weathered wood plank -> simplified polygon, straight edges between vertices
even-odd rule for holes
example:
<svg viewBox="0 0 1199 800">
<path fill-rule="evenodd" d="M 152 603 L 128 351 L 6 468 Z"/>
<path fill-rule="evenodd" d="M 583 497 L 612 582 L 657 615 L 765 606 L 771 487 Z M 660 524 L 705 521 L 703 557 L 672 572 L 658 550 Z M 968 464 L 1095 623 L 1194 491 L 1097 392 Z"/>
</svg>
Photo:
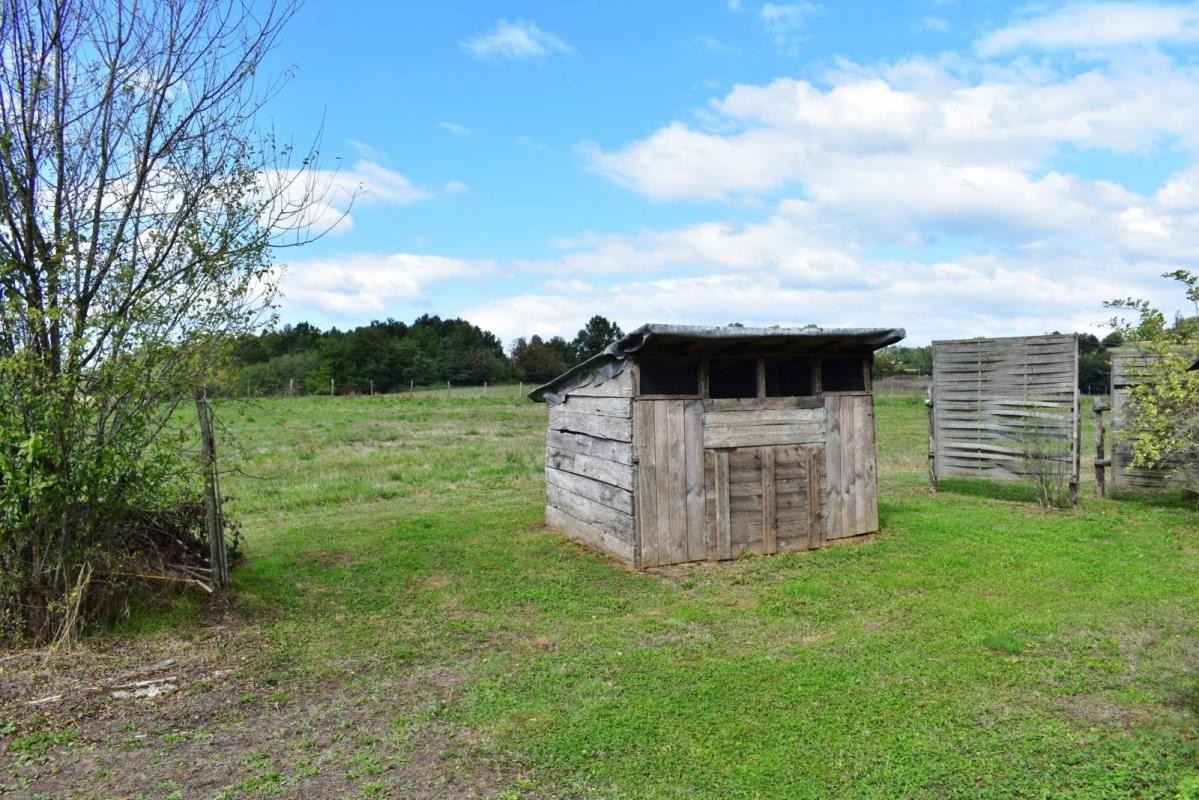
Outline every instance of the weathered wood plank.
<svg viewBox="0 0 1199 800">
<path fill-rule="evenodd" d="M 762 503 L 763 551 L 768 554 L 777 552 L 777 498 L 775 480 L 775 447 L 765 447 L 762 451 L 761 485 Z"/>
<path fill-rule="evenodd" d="M 548 485 L 554 485 L 630 516 L 633 514 L 633 496 L 631 491 L 583 476 L 549 467 L 545 471 L 545 480 Z"/>
<path fill-rule="evenodd" d="M 819 443 L 824 441 L 823 427 L 814 423 L 801 424 L 746 425 L 738 426 L 704 426 L 704 448 L 739 448 L 808 443 Z"/>
<path fill-rule="evenodd" d="M 687 553 L 688 560 L 701 560 L 708 558 L 708 549 L 705 540 L 705 473 L 702 420 L 702 403 L 687 400 L 684 405 L 684 448 L 685 456 Z"/>
<path fill-rule="evenodd" d="M 728 480 L 728 453 L 724 451 L 717 451 L 715 455 L 715 479 L 717 546 L 718 558 L 726 559 L 731 557 L 731 511 L 729 503 Z"/>
<path fill-rule="evenodd" d="M 818 408 L 795 408 L 767 409 L 748 411 L 708 411 L 703 416 L 703 424 L 710 427 L 777 424 L 823 425 L 825 415 L 823 407 Z"/>
<path fill-rule="evenodd" d="M 657 529 L 656 541 L 657 547 L 656 564 L 665 565 L 670 563 L 671 541 L 672 534 L 670 518 L 672 503 L 670 480 L 670 468 L 671 452 L 668 423 L 669 409 L 669 401 L 653 401 L 654 413 L 654 438 L 655 488 L 657 515 L 656 523 Z"/>
<path fill-rule="evenodd" d="M 863 533 L 877 531 L 880 526 L 878 511 L 878 490 L 876 421 L 873 398 L 870 398 L 863 406 L 866 417 L 864 428 L 861 432 L 864 462 L 865 480 L 863 491 L 865 498 L 865 515 L 863 519 Z"/>
<path fill-rule="evenodd" d="M 636 448 L 638 454 L 636 507 L 637 511 L 637 542 L 638 566 L 649 567 L 658 565 L 657 518 L 656 450 L 653 401 L 637 401 L 634 405 L 634 416 L 637 433 Z"/>
<path fill-rule="evenodd" d="M 705 546 L 708 560 L 714 561 L 719 559 L 719 534 L 717 496 L 715 484 L 717 467 L 717 451 L 711 450 L 704 450 L 705 524 Z"/>
<path fill-rule="evenodd" d="M 825 399 L 827 411 L 825 450 L 826 501 L 825 540 L 841 538 L 843 521 L 842 498 L 842 463 L 843 445 L 841 427 L 841 397 L 836 395 L 826 395 Z"/>
<path fill-rule="evenodd" d="M 854 457 L 854 444 L 856 433 L 852 401 L 842 400 L 841 407 L 841 500 L 840 505 L 842 516 L 840 535 L 844 537 L 855 535 L 857 531 L 855 496 L 857 492 Z"/>
<path fill-rule="evenodd" d="M 680 400 L 667 401 L 667 430 L 669 449 L 668 481 L 670 496 L 670 523 L 668 543 L 668 556 L 670 564 L 681 563 L 688 561 L 687 536 L 687 495 L 686 466 L 687 462 L 685 430 L 684 401 Z"/>
<path fill-rule="evenodd" d="M 740 514 L 734 514 L 731 519 L 729 531 L 729 557 L 734 558 L 738 556 L 747 549 L 762 555 L 763 527 L 761 508 L 757 510 Z"/>
<path fill-rule="evenodd" d="M 547 448 L 546 463 L 547 468 L 552 468 L 587 477 L 631 491 L 634 487 L 634 470 L 631 464 L 624 464 L 580 453 L 558 450 L 554 448 Z"/>
<path fill-rule="evenodd" d="M 702 401 L 705 413 L 790 409 L 818 409 L 823 408 L 823 400 L 819 397 L 781 397 L 777 398 L 754 398 L 706 399 Z"/>
<path fill-rule="evenodd" d="M 633 447 L 630 442 L 616 441 L 604 438 L 597 438 L 590 435 L 551 429 L 547 430 L 547 447 L 560 451 L 576 453 L 632 466 Z"/>
<path fill-rule="evenodd" d="M 572 538 L 584 544 L 608 553 L 625 562 L 634 562 L 634 548 L 632 544 L 597 526 L 575 517 L 566 511 L 553 506 L 547 506 L 545 517 L 548 525 L 565 533 Z"/>
<path fill-rule="evenodd" d="M 550 409 L 549 426 L 554 430 L 564 431 L 583 434 L 615 441 L 630 442 L 632 438 L 632 427 L 631 420 L 626 418 L 576 413 L 565 410 L 565 406 L 556 406 Z"/>
<path fill-rule="evenodd" d="M 571 413 L 592 414 L 624 418 L 631 418 L 632 412 L 632 400 L 627 398 L 613 397 L 594 397 L 570 395 L 565 402 L 559 408 Z"/>
<path fill-rule="evenodd" d="M 632 369 L 627 369 L 602 383 L 572 388 L 567 391 L 568 396 L 575 397 L 625 397 L 630 398 L 634 396 Z"/>
<path fill-rule="evenodd" d="M 547 497 L 547 506 L 553 506 L 624 541 L 632 542 L 634 526 L 632 516 L 590 499 L 573 493 L 556 485 L 547 483 L 546 491 Z"/>
</svg>

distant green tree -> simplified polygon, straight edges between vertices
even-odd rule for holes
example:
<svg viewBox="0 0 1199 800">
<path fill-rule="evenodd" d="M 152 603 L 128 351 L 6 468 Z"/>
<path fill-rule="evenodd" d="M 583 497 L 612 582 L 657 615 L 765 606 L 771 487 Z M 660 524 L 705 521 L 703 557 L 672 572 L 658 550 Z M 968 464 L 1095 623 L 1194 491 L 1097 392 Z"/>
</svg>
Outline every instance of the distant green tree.
<svg viewBox="0 0 1199 800">
<path fill-rule="evenodd" d="M 886 377 L 899 375 L 920 376 L 926 376 L 931 374 L 932 366 L 931 346 L 913 347 L 907 347 L 896 345 L 892 345 L 876 351 L 873 371 L 874 377 Z"/>
<path fill-rule="evenodd" d="M 579 363 L 603 351 L 611 344 L 625 335 L 618 325 L 599 315 L 594 315 L 578 333 L 571 343 L 572 358 L 574 363 Z"/>
<path fill-rule="evenodd" d="M 556 337 L 548 342 L 535 335 L 528 340 L 522 337 L 514 342 L 511 353 L 511 360 L 521 380 L 526 382 L 539 383 L 547 382 L 568 369 L 569 345 L 560 337 Z"/>
<path fill-rule="evenodd" d="M 1107 394 L 1110 382 L 1110 354 L 1097 337 L 1091 334 L 1080 334 L 1078 339 L 1079 353 L 1079 370 L 1078 379 L 1080 391 L 1087 394 Z"/>
</svg>

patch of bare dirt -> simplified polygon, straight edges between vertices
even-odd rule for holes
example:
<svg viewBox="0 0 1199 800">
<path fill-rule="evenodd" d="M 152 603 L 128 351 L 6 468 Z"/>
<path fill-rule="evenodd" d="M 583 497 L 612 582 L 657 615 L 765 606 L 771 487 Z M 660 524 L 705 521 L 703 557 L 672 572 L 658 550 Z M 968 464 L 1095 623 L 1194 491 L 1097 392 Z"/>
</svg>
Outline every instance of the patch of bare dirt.
<svg viewBox="0 0 1199 800">
<path fill-rule="evenodd" d="M 1069 718 L 1088 725 L 1097 724 L 1119 726 L 1127 729 L 1152 717 L 1147 709 L 1131 708 L 1098 694 L 1086 694 L 1066 698 L 1062 703 L 1062 709 Z"/>
<path fill-rule="evenodd" d="M 159 636 L 130 641 L 92 641 L 46 661 L 44 651 L 10 651 L 0 656 L 0 797 L 277 797 L 322 798 L 369 795 L 418 799 L 489 797 L 510 786 L 520 773 L 488 756 L 489 743 L 478 733 L 445 720 L 440 712 L 463 692 L 464 671 L 452 666 L 414 666 L 409 673 L 381 676 L 349 672 L 307 686 L 289 685 L 283 673 L 263 672 L 256 657 L 264 645 L 260 630 L 225 613 L 212 624 L 182 636 Z"/>
</svg>

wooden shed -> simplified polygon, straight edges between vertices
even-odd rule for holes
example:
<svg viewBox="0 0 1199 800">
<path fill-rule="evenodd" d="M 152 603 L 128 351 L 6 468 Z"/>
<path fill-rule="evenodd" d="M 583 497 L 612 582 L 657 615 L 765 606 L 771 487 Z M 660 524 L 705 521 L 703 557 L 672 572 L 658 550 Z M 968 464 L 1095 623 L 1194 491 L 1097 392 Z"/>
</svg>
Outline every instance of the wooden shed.
<svg viewBox="0 0 1199 800">
<path fill-rule="evenodd" d="M 546 462 L 546 523 L 638 567 L 735 558 L 746 551 L 761 554 L 816 548 L 827 542 L 878 530 L 876 462 L 871 367 L 874 351 L 904 338 L 900 329 L 857 329 L 702 327 L 648 324 L 528 395 L 550 406 Z"/>
</svg>

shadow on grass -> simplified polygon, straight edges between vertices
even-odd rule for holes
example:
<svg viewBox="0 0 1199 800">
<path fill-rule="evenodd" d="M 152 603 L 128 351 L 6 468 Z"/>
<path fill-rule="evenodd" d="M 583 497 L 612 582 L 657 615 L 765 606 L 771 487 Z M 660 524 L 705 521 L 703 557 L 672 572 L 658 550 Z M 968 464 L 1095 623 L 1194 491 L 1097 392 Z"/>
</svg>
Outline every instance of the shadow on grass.
<svg viewBox="0 0 1199 800">
<path fill-rule="evenodd" d="M 1188 511 L 1194 511 L 1199 510 L 1199 497 L 1180 490 L 1157 491 L 1147 490 L 1122 489 L 1114 492 L 1109 489 L 1108 498 L 1120 502 L 1150 508 L 1157 508 Z"/>
<path fill-rule="evenodd" d="M 1038 504 L 1035 487 L 1030 483 L 998 481 L 982 479 L 954 478 L 944 478 L 939 481 L 939 493 L 952 494 L 974 498 Z M 1199 510 L 1199 498 L 1179 490 L 1160 491 L 1140 490 L 1121 490 L 1113 493 L 1109 488 L 1107 500 L 1134 506 L 1167 510 L 1194 511 Z M 1083 484 L 1081 500 L 1083 506 L 1096 502 L 1093 486 Z"/>
<path fill-rule="evenodd" d="M 938 484 L 939 493 L 947 493 L 978 498 L 1037 504 L 1035 487 L 1029 483 L 996 481 L 981 479 L 968 479 L 954 478 L 952 479 L 941 479 Z"/>
</svg>

